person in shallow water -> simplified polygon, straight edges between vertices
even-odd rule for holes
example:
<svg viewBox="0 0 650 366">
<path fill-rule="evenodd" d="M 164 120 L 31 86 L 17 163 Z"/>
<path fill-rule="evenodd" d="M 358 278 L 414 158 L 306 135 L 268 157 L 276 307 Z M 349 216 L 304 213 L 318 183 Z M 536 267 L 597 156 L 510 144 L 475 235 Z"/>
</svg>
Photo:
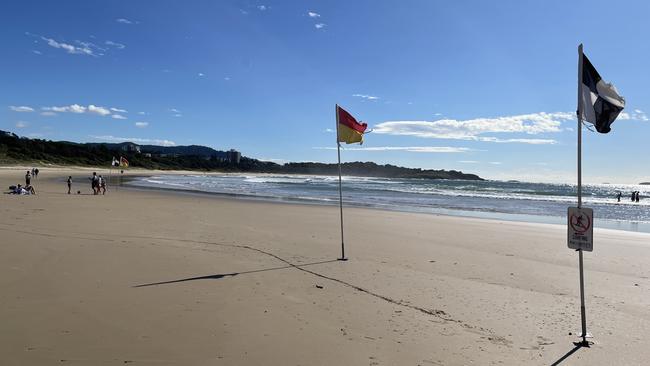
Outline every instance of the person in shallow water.
<svg viewBox="0 0 650 366">
<path fill-rule="evenodd" d="M 617 194 L 617 201 L 620 202 L 621 200 L 622 194 L 623 193 L 619 192 Z"/>
<path fill-rule="evenodd" d="M 640 191 L 637 191 L 636 194 L 635 201 L 638 203 L 640 200 L 640 195 L 639 197 Z"/>
</svg>

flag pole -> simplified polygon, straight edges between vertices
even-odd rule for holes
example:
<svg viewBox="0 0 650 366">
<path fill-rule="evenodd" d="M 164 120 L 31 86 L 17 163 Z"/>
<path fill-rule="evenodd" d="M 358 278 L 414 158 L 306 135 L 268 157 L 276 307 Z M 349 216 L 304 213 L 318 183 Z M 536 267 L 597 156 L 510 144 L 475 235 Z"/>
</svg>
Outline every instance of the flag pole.
<svg viewBox="0 0 650 366">
<path fill-rule="evenodd" d="M 342 193 L 342 182 L 341 159 L 340 151 L 339 132 L 339 121 L 338 104 L 335 105 L 336 125 L 336 139 L 337 147 L 338 163 L 339 185 L 339 195 L 340 217 L 341 239 L 341 256 L 338 260 L 346 261 L 347 259 L 345 256 L 344 238 L 343 221 L 343 216 Z"/>
<path fill-rule="evenodd" d="M 582 100 L 583 76 L 583 46 L 581 43 L 578 47 L 579 60 L 578 63 L 578 97 L 577 120 L 577 189 L 578 209 L 582 208 L 582 168 L 581 164 L 582 156 Z M 578 248 L 579 256 L 579 267 L 580 289 L 581 311 L 581 329 L 582 345 L 588 347 L 586 323 L 586 314 L 584 288 L 583 250 Z"/>
</svg>

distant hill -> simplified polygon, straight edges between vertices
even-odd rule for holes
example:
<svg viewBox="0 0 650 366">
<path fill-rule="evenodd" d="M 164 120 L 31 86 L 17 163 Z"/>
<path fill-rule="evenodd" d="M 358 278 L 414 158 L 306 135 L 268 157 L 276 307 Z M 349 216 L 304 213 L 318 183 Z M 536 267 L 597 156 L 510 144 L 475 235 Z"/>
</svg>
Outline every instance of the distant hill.
<svg viewBox="0 0 650 366">
<path fill-rule="evenodd" d="M 141 153 L 161 154 L 178 155 L 193 155 L 197 156 L 210 157 L 214 155 L 217 155 L 222 152 L 209 147 L 197 145 L 181 146 L 168 146 L 146 145 L 138 145 L 140 149 Z M 91 146 L 105 145 L 109 150 L 121 150 L 119 151 L 127 150 L 128 145 L 137 145 L 130 142 L 125 142 L 123 143 L 85 143 L 82 145 Z"/>
<path fill-rule="evenodd" d="M 417 168 L 410 168 L 400 167 L 388 164 L 384 165 L 379 165 L 372 162 L 351 162 L 347 163 L 343 163 L 341 168 L 343 175 L 349 175 L 373 177 L 408 178 L 441 179 L 484 180 L 475 174 L 468 174 L 453 170 L 425 170 Z M 288 163 L 281 167 L 282 172 L 291 173 L 317 175 L 338 175 L 338 164 L 310 163 Z"/>
<path fill-rule="evenodd" d="M 125 156 L 129 161 L 131 166 L 148 169 L 270 173 L 285 174 L 338 175 L 338 164 L 310 163 L 288 163 L 283 165 L 242 156 L 239 162 L 229 160 L 227 152 L 215 150 L 209 147 L 195 145 L 187 146 L 173 146 L 137 145 L 129 142 L 121 143 L 78 143 L 62 141 L 53 141 L 20 137 L 10 132 L 0 131 L 0 163 L 21 163 L 96 166 L 109 166 L 113 157 Z M 345 175 L 398 178 L 447 179 L 482 180 L 479 176 L 452 170 L 428 170 L 400 167 L 392 165 L 381 165 L 371 162 L 351 162 L 342 164 L 342 173 Z"/>
</svg>

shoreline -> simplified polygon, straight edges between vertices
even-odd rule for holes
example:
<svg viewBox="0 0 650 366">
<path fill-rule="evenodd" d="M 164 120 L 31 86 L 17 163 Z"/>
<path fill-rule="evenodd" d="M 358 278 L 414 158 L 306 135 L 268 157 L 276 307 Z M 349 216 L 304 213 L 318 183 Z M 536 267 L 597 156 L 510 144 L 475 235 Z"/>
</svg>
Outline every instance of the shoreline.
<svg viewBox="0 0 650 366">
<path fill-rule="evenodd" d="M 555 225 L 566 227 L 566 217 L 509 213 L 478 210 L 464 210 L 439 207 L 423 208 L 419 209 L 414 207 L 391 205 L 382 206 L 369 204 L 349 203 L 344 202 L 344 207 L 352 207 L 393 212 L 415 213 L 439 216 L 461 217 L 501 221 L 534 223 Z M 246 194 L 215 192 L 158 186 L 128 184 L 140 178 L 145 178 L 154 176 L 160 173 L 153 173 L 149 174 L 139 174 L 127 176 L 121 186 L 127 189 L 142 190 L 167 191 L 179 194 L 193 194 L 219 197 L 224 198 L 279 203 L 307 205 L 338 206 L 338 201 L 332 201 L 304 198 L 292 198 Z M 606 219 L 597 219 L 595 229 L 610 230 L 650 234 L 650 222 Z M 166 175 L 185 175 L 187 172 L 174 172 Z M 266 174 L 247 173 L 254 176 Z M 228 173 L 213 173 L 217 174 L 230 174 Z M 232 173 L 240 175 L 242 173 Z"/>
<path fill-rule="evenodd" d="M 177 171 L 133 169 L 126 169 L 121 183 L 109 183 L 108 190 L 117 187 L 128 190 L 157 191 L 171 194 L 194 195 L 226 199 L 295 205 L 338 206 L 338 201 L 313 200 L 305 198 L 287 198 L 271 196 L 250 195 L 233 193 L 213 192 L 179 188 L 173 188 L 149 186 L 138 186 L 128 183 L 137 179 L 152 177 L 156 175 L 235 175 L 274 176 L 278 174 L 264 173 L 221 172 Z M 398 206 L 380 206 L 369 204 L 344 203 L 344 207 L 395 212 L 487 220 L 553 225 L 562 227 L 566 227 L 566 218 L 561 216 L 550 216 L 526 214 L 521 214 L 476 210 L 465 210 L 436 207 L 419 209 L 415 208 Z M 650 222 L 607 219 L 600 219 L 596 218 L 595 230 L 609 230 L 645 234 L 650 234 Z M 109 168 L 87 167 L 40 167 L 46 171 L 73 172 L 73 179 L 76 174 L 96 171 L 100 172 L 109 171 Z M 21 169 L 26 170 L 31 168 L 24 166 L 0 166 L 0 171 Z M 63 183 L 65 178 L 62 176 L 57 183 Z M 88 177 L 79 175 L 76 179 L 84 179 Z M 113 179 L 121 175 L 114 173 Z M 301 173 L 295 176 L 309 176 Z"/>
</svg>

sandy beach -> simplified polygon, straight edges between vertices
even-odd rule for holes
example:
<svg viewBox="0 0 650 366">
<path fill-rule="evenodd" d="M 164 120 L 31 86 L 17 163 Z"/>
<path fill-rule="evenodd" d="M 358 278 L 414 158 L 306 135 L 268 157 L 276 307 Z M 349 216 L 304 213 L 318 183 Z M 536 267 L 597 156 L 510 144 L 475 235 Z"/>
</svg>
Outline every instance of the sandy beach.
<svg viewBox="0 0 650 366">
<path fill-rule="evenodd" d="M 585 254 L 587 319 L 595 344 L 589 348 L 574 348 L 580 326 L 577 254 L 567 248 L 565 226 L 475 219 L 352 208 L 346 208 L 346 251 L 349 261 L 337 261 L 340 251 L 338 207 L 262 202 L 148 190 L 110 189 L 106 196 L 92 196 L 87 178 L 92 170 L 43 168 L 34 183 L 37 196 L 0 195 L 0 365 L 121 365 L 126 364 L 213 365 L 554 365 L 644 365 L 650 360 L 650 279 L 650 234 L 608 230 L 595 230 L 594 252 Z M 0 168 L 0 187 L 24 182 L 25 169 Z M 67 195 L 64 179 L 73 174 L 75 190 L 83 194 Z"/>
</svg>

